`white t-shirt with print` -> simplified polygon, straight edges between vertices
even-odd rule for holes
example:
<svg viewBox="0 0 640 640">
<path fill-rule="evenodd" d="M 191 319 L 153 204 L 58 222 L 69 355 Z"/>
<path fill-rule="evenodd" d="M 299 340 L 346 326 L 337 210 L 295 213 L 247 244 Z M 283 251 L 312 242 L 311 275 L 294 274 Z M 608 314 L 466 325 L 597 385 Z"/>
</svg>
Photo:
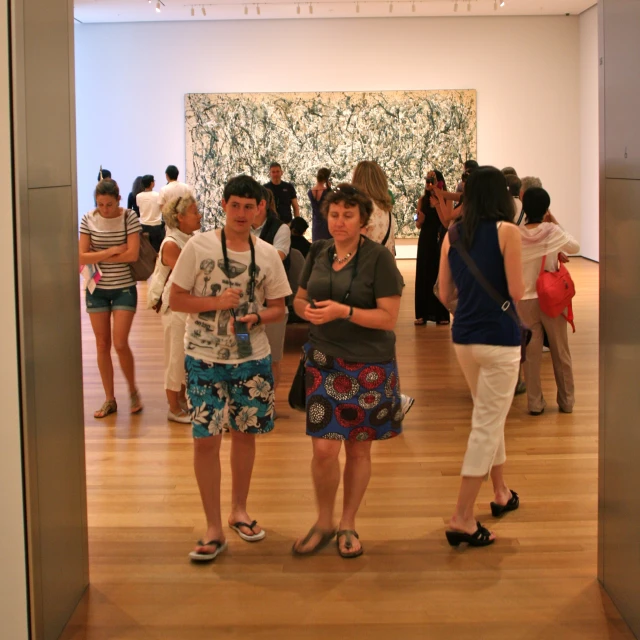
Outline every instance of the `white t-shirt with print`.
<svg viewBox="0 0 640 640">
<path fill-rule="evenodd" d="M 248 244 L 246 251 L 238 252 L 227 249 L 231 276 L 226 275 L 221 242 L 217 232 L 213 230 L 193 237 L 182 250 L 171 277 L 173 283 L 197 297 L 218 296 L 227 288 L 238 288 L 242 290 L 239 306 L 236 310 L 236 318 L 251 313 L 258 313 L 266 308 L 266 300 L 283 298 L 291 294 L 287 276 L 277 250 L 267 243 L 259 239 L 255 239 L 255 258 L 257 269 L 254 301 L 249 303 L 249 266 L 251 262 L 251 254 Z M 185 337 L 185 354 L 211 364 L 217 363 L 234 364 L 264 358 L 270 354 L 270 348 L 263 324 L 251 329 L 250 334 L 252 353 L 250 357 L 240 358 L 234 333 L 230 326 L 231 310 L 217 310 L 198 314 L 188 314 Z"/>
</svg>

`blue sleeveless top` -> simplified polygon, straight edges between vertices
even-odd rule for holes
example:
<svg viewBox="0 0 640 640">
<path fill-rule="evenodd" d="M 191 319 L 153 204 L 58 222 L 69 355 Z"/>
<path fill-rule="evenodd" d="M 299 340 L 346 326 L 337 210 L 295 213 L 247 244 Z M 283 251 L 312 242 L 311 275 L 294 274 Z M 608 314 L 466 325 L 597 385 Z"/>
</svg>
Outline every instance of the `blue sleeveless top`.
<svg viewBox="0 0 640 640">
<path fill-rule="evenodd" d="M 479 344 L 501 346 L 520 346 L 520 328 L 501 308 L 476 280 L 455 248 L 451 246 L 448 257 L 452 274 L 459 296 L 452 329 L 453 342 L 459 344 Z M 469 253 L 480 271 L 500 294 L 513 303 L 509 295 L 503 257 L 499 245 L 497 225 L 495 221 L 482 221 L 476 231 L 472 248 Z M 459 225 L 461 242 L 464 234 L 463 225 Z"/>
</svg>

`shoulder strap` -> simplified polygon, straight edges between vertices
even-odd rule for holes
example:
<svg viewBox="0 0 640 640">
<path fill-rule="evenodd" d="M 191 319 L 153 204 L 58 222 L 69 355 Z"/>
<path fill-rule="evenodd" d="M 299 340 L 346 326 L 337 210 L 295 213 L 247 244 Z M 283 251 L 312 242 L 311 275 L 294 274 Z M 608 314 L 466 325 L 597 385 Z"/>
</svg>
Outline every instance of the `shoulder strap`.
<svg viewBox="0 0 640 640">
<path fill-rule="evenodd" d="M 519 227 L 525 215 L 525 211 L 523 210 L 522 209 L 518 220 L 516 224 Z"/>
<path fill-rule="evenodd" d="M 459 228 L 459 222 L 451 227 L 448 232 L 449 234 L 451 245 L 455 247 L 463 261 L 464 261 L 472 275 L 485 291 L 520 328 L 524 327 L 510 300 L 503 298 L 481 272 L 464 246 L 460 239 Z"/>
<path fill-rule="evenodd" d="M 390 235 L 392 227 L 392 215 L 390 210 L 388 213 L 389 220 L 388 224 L 388 228 L 385 236 L 381 243 L 385 247 Z"/>
</svg>

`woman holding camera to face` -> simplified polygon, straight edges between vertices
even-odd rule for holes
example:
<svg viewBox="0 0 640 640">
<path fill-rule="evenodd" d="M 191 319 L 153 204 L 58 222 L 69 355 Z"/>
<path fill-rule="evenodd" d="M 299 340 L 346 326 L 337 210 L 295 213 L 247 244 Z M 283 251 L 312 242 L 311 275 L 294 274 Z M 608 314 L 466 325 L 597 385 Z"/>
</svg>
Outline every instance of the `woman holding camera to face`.
<svg viewBox="0 0 640 640">
<path fill-rule="evenodd" d="M 310 555 L 324 547 L 337 535 L 338 553 L 345 558 L 354 558 L 364 553 L 354 521 L 371 477 L 371 441 L 389 439 L 401 434 L 403 414 L 399 391 L 394 329 L 399 311 L 403 282 L 394 258 L 386 248 L 361 234 L 373 211 L 373 204 L 365 194 L 348 184 L 341 184 L 325 198 L 323 208 L 333 240 L 314 242 L 307 258 L 294 303 L 296 313 L 311 323 L 309 343 L 305 347 L 307 434 L 312 437 L 313 455 L 311 468 L 318 509 L 318 517 L 306 536 L 294 543 L 293 552 L 298 555 Z M 343 509 L 337 533 L 334 524 L 334 503 L 340 480 L 339 454 L 344 441 L 346 460 L 343 477 L 344 491 Z"/>
<path fill-rule="evenodd" d="M 428 321 L 435 322 L 440 325 L 447 325 L 450 321 L 449 312 L 436 297 L 433 291 L 438 275 L 440 256 L 440 248 L 447 223 L 441 216 L 438 209 L 438 203 L 434 190 L 446 191 L 446 187 L 443 174 L 436 170 L 427 173 L 425 192 L 418 202 L 416 226 L 420 231 L 416 265 L 415 296 L 415 325 L 425 325 Z"/>
</svg>

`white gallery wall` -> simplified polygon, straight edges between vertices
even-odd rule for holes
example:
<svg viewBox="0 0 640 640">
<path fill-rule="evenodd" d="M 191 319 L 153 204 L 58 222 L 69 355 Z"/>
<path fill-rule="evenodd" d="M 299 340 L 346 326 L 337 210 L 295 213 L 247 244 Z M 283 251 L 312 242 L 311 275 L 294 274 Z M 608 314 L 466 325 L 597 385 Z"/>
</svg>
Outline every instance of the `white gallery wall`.
<svg viewBox="0 0 640 640">
<path fill-rule="evenodd" d="M 161 184 L 165 165 L 175 163 L 185 173 L 184 94 L 189 93 L 400 90 L 405 89 L 476 89 L 478 93 L 478 158 L 481 163 L 515 167 L 521 175 L 538 175 L 552 195 L 554 212 L 577 239 L 581 237 L 580 195 L 575 189 L 581 182 L 581 70 L 580 21 L 579 17 L 416 18 L 213 22 L 209 21 L 75 25 L 79 214 L 92 207 L 92 193 L 100 164 L 110 169 L 126 195 L 135 176 L 152 172 Z M 309 185 L 298 185 L 301 195 Z"/>
<path fill-rule="evenodd" d="M 598 14 L 597 5 L 581 14 L 579 19 L 580 51 L 580 184 L 581 230 L 581 255 L 593 260 L 599 260 L 599 106 L 598 100 L 599 82 L 598 23 Z"/>
</svg>

